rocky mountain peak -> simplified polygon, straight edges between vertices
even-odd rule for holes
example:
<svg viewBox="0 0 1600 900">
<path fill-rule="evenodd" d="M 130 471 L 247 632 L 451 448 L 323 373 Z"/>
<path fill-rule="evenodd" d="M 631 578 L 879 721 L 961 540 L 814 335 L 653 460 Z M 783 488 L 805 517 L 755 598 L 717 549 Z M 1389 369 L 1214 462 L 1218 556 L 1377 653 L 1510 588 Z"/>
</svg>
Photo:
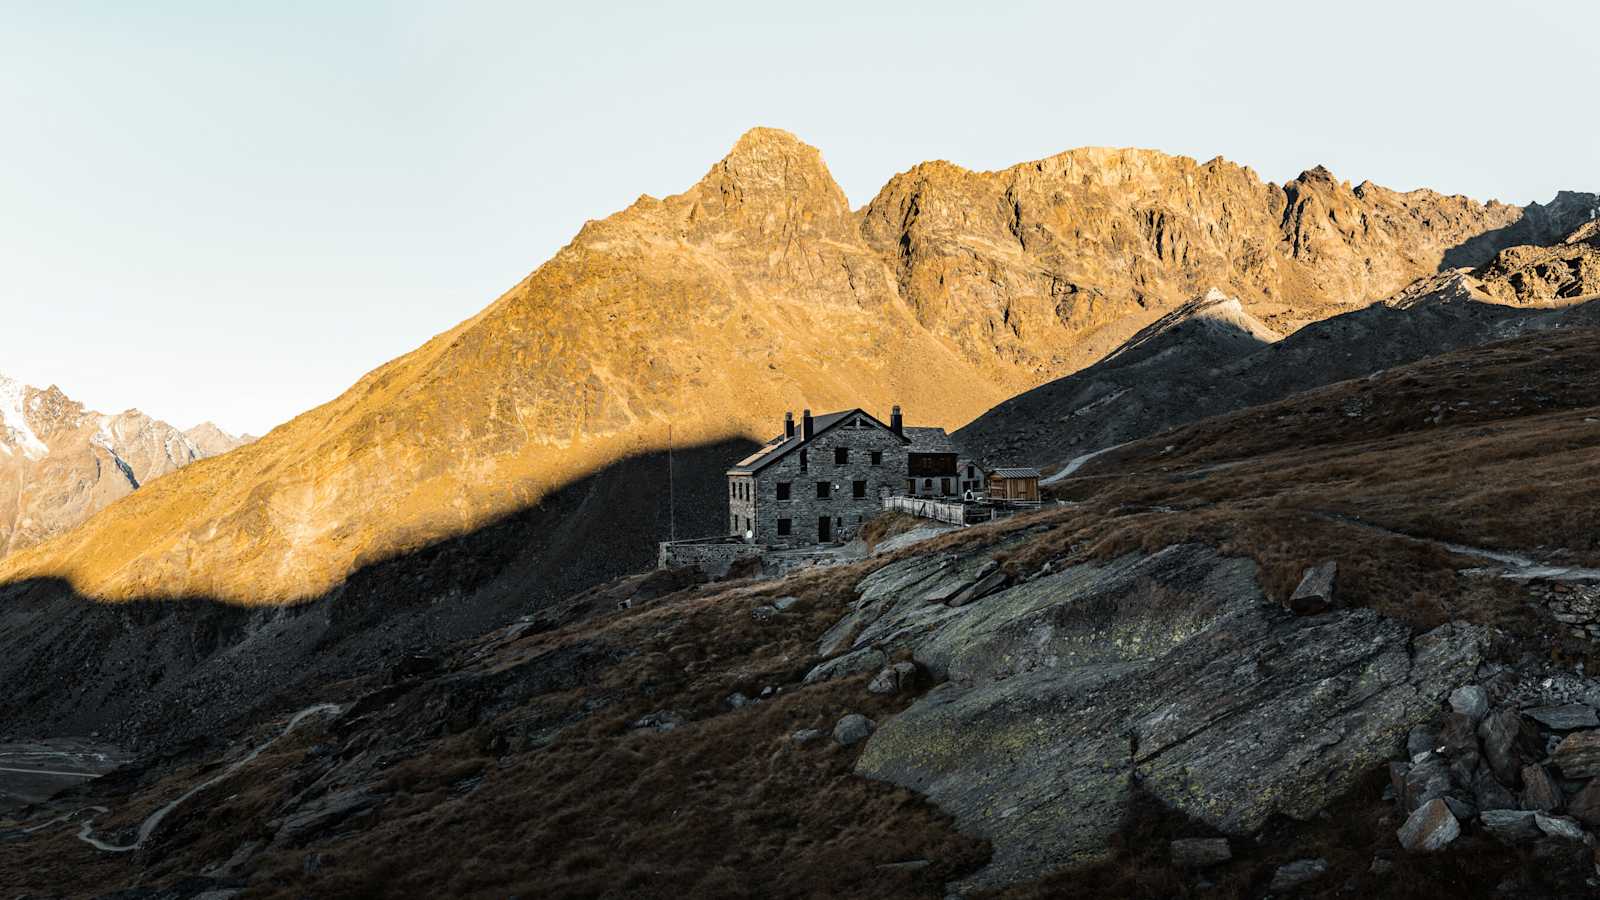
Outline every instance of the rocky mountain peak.
<svg viewBox="0 0 1600 900">
<path fill-rule="evenodd" d="M 1330 187 L 1338 187 L 1340 182 L 1329 169 L 1320 164 L 1302 172 L 1291 182 L 1308 185 L 1324 185 Z"/>
<path fill-rule="evenodd" d="M 700 183 L 688 193 L 696 199 L 700 212 L 755 226 L 764 234 L 800 225 L 814 225 L 826 229 L 853 227 L 851 212 L 843 191 L 833 178 L 818 149 L 807 144 L 788 132 L 771 128 L 754 128 L 742 135 L 727 156 L 713 166 Z"/>
<path fill-rule="evenodd" d="M 0 375 L 0 556 L 29 547 L 73 527 L 150 480 L 172 472 L 200 458 L 223 451 L 225 442 L 212 442 L 203 450 L 180 431 L 133 408 L 111 416 L 90 411 L 55 385 L 40 390 Z"/>
<path fill-rule="evenodd" d="M 183 436 L 192 443 L 201 456 L 213 456 L 221 454 L 250 442 L 254 439 L 248 435 L 235 436 L 221 428 L 213 422 L 207 421 L 183 432 Z"/>
</svg>

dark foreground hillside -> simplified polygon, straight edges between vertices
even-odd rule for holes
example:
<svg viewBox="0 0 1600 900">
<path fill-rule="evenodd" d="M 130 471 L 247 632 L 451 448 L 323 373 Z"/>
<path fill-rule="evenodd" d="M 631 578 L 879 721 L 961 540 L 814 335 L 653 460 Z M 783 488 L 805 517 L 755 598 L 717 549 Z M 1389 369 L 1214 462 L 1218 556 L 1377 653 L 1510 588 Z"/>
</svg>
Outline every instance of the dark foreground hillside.
<svg viewBox="0 0 1600 900">
<path fill-rule="evenodd" d="M 1584 897 L 1595 891 L 1594 831 L 1600 827 L 1600 679 L 1585 612 L 1600 580 L 1600 332 L 1572 328 L 1468 350 L 1205 421 L 1105 454 L 1056 487 L 1070 505 L 933 539 L 861 563 L 770 581 L 703 583 L 680 572 L 621 579 L 434 653 L 398 660 L 380 675 L 305 685 L 297 704 L 309 711 L 286 736 L 287 714 L 129 766 L 0 824 L 0 887 L 10 896 L 189 897 L 238 890 L 243 896 L 878 897 Z M 1291 599 L 1305 569 L 1336 562 L 1332 590 Z M 1406 850 L 1396 832 L 1420 812 L 1436 852 Z M 216 778 L 156 824 L 140 844 L 139 825 L 165 804 Z M 106 852 L 79 839 L 88 836 L 131 852 Z"/>
</svg>

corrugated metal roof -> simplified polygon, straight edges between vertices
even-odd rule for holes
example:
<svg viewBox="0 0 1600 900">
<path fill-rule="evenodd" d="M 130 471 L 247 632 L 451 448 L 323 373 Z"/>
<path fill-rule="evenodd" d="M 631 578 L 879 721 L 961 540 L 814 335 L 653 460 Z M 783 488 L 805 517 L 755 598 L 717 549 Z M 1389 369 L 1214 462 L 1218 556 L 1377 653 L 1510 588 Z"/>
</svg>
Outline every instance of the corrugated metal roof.
<svg viewBox="0 0 1600 900">
<path fill-rule="evenodd" d="M 1029 467 L 1002 467 L 991 470 L 990 474 L 994 477 L 1009 479 L 1017 479 L 1040 478 L 1040 473 L 1037 469 Z"/>
</svg>

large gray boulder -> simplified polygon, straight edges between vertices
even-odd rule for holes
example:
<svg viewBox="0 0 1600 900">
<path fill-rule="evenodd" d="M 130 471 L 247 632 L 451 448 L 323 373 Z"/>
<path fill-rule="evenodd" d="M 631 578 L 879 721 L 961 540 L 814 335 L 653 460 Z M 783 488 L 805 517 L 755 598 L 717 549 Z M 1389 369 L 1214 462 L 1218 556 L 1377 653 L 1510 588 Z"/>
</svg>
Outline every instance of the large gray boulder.
<svg viewBox="0 0 1600 900">
<path fill-rule="evenodd" d="M 876 723 L 864 715 L 851 713 L 841 718 L 837 723 L 833 731 L 833 738 L 839 745 L 848 747 L 857 744 L 866 739 L 873 733 Z"/>
<path fill-rule="evenodd" d="M 1518 843 L 1537 839 L 1541 833 L 1535 821 L 1536 813 L 1532 811 L 1505 809 L 1491 809 L 1480 812 L 1480 821 L 1485 831 L 1506 843 Z"/>
<path fill-rule="evenodd" d="M 937 620 L 901 630 L 885 650 L 908 646 L 924 669 L 951 679 L 878 728 L 857 762 L 857 772 L 922 792 L 954 817 L 961 830 L 993 841 L 992 863 L 957 887 L 967 890 L 1012 883 L 1065 866 L 1101 861 L 1135 794 L 1141 791 L 1226 835 L 1245 835 L 1260 829 L 1273 814 L 1309 819 L 1402 745 L 1410 728 L 1430 720 L 1451 689 L 1469 679 L 1480 661 L 1485 634 L 1476 627 L 1448 625 L 1411 640 L 1408 627 L 1367 610 L 1342 610 L 1312 618 L 1298 617 L 1262 596 L 1254 563 L 1192 545 L 1076 567 L 1016 585 Z"/>
<path fill-rule="evenodd" d="M 1325 611 L 1333 606 L 1335 601 L 1334 584 L 1337 573 L 1337 562 L 1329 561 L 1320 565 L 1307 569 L 1292 595 L 1288 605 L 1290 609 L 1301 615 L 1314 615 Z"/>
<path fill-rule="evenodd" d="M 1565 777 L 1574 779 L 1600 776 L 1600 731 L 1588 731 L 1570 734 L 1562 740 L 1552 753 L 1552 760 Z"/>
<path fill-rule="evenodd" d="M 1412 812 L 1397 833 L 1401 847 L 1412 852 L 1432 852 L 1442 849 L 1460 835 L 1459 823 L 1444 799 L 1434 799 Z"/>
<path fill-rule="evenodd" d="M 1488 714 L 1490 708 L 1487 693 L 1481 686 L 1474 684 L 1463 686 L 1452 692 L 1449 699 L 1450 705 L 1454 711 L 1467 717 L 1474 723 L 1478 722 Z"/>
</svg>

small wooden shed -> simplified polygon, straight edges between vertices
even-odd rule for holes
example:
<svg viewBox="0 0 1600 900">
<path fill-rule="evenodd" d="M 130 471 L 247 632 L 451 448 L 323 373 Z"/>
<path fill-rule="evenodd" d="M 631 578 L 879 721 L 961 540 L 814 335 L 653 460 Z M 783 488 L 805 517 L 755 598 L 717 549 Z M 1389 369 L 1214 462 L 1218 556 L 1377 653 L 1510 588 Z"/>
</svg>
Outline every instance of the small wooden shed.
<svg viewBox="0 0 1600 900">
<path fill-rule="evenodd" d="M 1039 486 L 1040 473 L 1037 469 L 1018 467 L 1002 467 L 989 471 L 987 481 L 987 495 L 990 500 L 1002 500 L 1036 502 L 1040 501 Z"/>
</svg>

